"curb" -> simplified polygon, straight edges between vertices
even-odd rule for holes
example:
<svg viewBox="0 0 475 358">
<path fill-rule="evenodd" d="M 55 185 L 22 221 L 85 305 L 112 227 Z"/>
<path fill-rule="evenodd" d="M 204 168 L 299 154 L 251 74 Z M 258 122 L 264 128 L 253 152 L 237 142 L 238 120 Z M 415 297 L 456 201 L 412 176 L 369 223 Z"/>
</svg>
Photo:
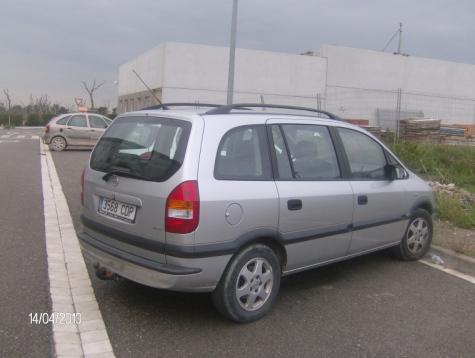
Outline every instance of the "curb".
<svg viewBox="0 0 475 358">
<path fill-rule="evenodd" d="M 425 258 L 427 260 L 432 263 L 432 255 L 437 255 L 445 262 L 441 265 L 444 267 L 453 269 L 469 275 L 475 276 L 475 258 L 470 257 L 462 254 L 459 254 L 449 249 L 434 245 L 432 245 L 431 248 Z"/>
<path fill-rule="evenodd" d="M 92 286 L 90 279 L 82 254 L 67 202 L 50 151 L 40 140 L 40 146 L 44 213 L 45 221 L 45 232 L 50 293 L 52 308 L 51 317 L 60 317 L 52 319 L 53 338 L 55 357 L 85 358 L 94 357 L 115 357 L 106 328 Z M 65 319 L 61 317 L 69 317 Z"/>
</svg>

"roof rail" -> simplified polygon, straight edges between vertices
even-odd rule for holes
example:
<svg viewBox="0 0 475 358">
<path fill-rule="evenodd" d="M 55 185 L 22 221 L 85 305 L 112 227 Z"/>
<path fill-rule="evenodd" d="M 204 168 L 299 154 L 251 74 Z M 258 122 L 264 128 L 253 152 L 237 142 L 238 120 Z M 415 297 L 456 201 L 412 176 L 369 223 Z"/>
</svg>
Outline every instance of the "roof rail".
<svg viewBox="0 0 475 358">
<path fill-rule="evenodd" d="M 223 105 L 208 111 L 204 114 L 212 115 L 217 114 L 229 114 L 232 110 L 236 109 L 240 109 L 249 110 L 249 107 L 254 108 L 270 108 L 285 109 L 299 111 L 303 111 L 326 115 L 329 119 L 341 121 L 345 121 L 337 116 L 327 111 L 304 107 L 285 105 L 266 104 L 244 103 L 239 104 Z"/>
<path fill-rule="evenodd" d="M 178 102 L 176 103 L 164 103 L 157 105 L 147 107 L 140 109 L 143 110 L 149 110 L 158 109 L 169 110 L 171 106 L 172 107 L 193 107 L 197 108 L 206 107 L 219 107 L 223 106 L 219 104 L 199 103 L 189 103 L 185 102 L 181 103 L 182 102 Z"/>
</svg>

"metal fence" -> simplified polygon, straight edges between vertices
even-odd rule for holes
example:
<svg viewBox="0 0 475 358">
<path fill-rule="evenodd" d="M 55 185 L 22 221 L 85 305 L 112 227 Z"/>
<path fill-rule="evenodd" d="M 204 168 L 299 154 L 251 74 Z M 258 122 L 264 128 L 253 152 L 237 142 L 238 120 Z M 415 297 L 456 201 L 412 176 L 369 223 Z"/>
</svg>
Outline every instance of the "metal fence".
<svg viewBox="0 0 475 358">
<path fill-rule="evenodd" d="M 326 93 L 316 95 L 315 100 L 317 107 L 330 111 L 344 118 L 368 120 L 371 125 L 379 126 L 383 129 L 397 130 L 398 120 L 410 118 L 432 118 L 439 119 L 445 124 L 475 124 L 475 99 L 455 97 L 447 97 L 424 93 L 410 92 L 401 89 L 387 90 L 376 90 L 335 86 L 327 86 Z"/>
</svg>

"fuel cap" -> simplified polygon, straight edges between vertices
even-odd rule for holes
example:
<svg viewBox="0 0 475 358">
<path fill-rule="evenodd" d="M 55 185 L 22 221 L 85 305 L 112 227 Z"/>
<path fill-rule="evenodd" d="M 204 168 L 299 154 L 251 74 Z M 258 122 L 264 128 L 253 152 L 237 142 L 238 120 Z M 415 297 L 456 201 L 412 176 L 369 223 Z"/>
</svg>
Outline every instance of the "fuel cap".
<svg viewBox="0 0 475 358">
<path fill-rule="evenodd" d="M 236 203 L 231 203 L 227 208 L 225 212 L 225 218 L 227 222 L 231 225 L 236 225 L 240 223 L 242 219 L 243 214 L 243 210 L 240 204 Z"/>
</svg>

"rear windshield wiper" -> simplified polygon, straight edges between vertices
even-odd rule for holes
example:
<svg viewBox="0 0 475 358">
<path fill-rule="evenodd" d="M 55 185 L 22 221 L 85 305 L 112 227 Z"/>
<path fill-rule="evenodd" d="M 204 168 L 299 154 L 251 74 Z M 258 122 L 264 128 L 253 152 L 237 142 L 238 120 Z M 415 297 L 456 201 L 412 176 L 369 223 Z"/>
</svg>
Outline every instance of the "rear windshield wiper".
<svg viewBox="0 0 475 358">
<path fill-rule="evenodd" d="M 146 180 L 150 181 L 151 179 L 148 177 L 122 170 L 112 170 L 108 172 L 102 177 L 103 180 L 107 182 L 110 178 L 111 176 L 115 175 L 120 176 L 137 179 Z"/>
</svg>

